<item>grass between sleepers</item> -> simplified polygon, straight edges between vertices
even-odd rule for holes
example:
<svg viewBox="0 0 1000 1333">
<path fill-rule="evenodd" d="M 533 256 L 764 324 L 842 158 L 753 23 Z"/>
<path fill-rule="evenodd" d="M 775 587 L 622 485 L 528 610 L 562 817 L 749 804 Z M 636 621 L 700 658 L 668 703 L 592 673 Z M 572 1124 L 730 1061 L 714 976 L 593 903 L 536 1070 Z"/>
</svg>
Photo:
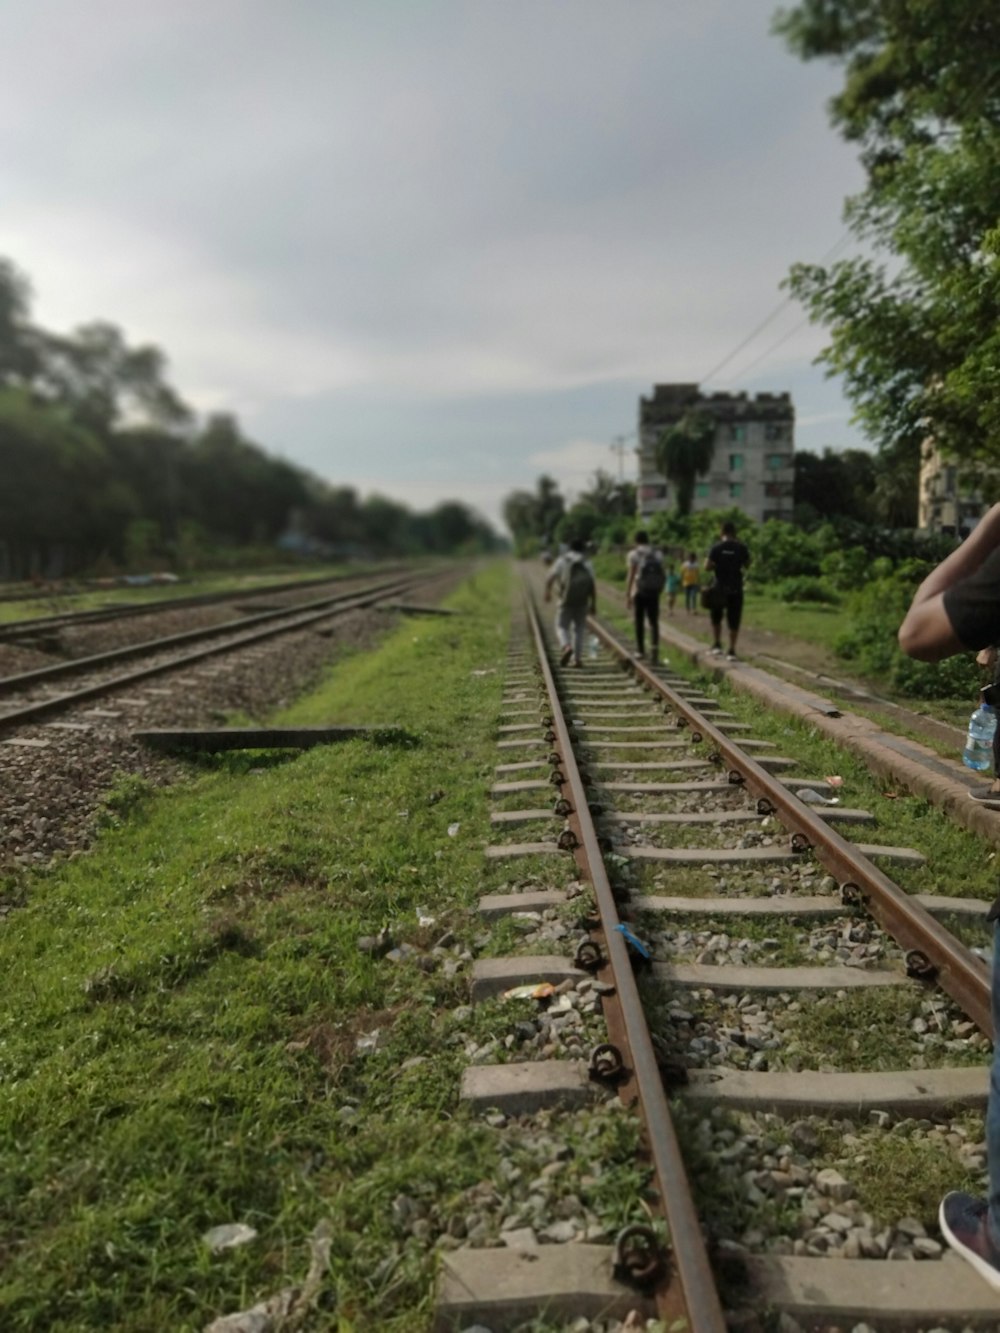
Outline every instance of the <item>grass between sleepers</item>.
<svg viewBox="0 0 1000 1333">
<path fill-rule="evenodd" d="M 400 1193 L 462 1212 L 464 1191 L 494 1175 L 497 1138 L 462 1109 L 457 1096 L 464 1038 L 503 1039 L 521 1010 L 493 1005 L 463 1023 L 451 1012 L 467 1000 L 467 980 L 427 961 L 432 944 L 449 931 L 459 946 L 485 944 L 488 933 L 470 910 L 481 892 L 503 891 L 514 877 L 551 874 L 555 866 L 490 865 L 483 860 L 510 608 L 508 567 L 497 563 L 448 600 L 463 618 L 404 622 L 376 652 L 338 663 L 321 688 L 274 719 L 281 724 L 385 723 L 413 733 L 413 746 L 354 742 L 285 756 L 231 754 L 192 765 L 188 779 L 155 796 L 131 784 L 110 801 L 107 822 L 92 853 L 17 883 L 20 906 L 0 928 L 0 961 L 6 981 L 0 1013 L 0 1323 L 10 1330 L 191 1330 L 302 1280 L 308 1265 L 307 1237 L 324 1217 L 333 1223 L 332 1261 L 322 1309 L 305 1327 L 413 1331 L 428 1327 L 435 1265 L 434 1248 L 399 1229 L 391 1204 Z M 206 1228 L 238 1220 L 259 1230 L 255 1243 L 212 1257 L 199 1240 Z M 416 953 L 397 963 L 359 951 L 358 939 L 386 927 Z M 623 1221 L 610 1172 L 604 1183 L 609 1224 Z M 598 1173 L 630 1148 L 597 1143 Z"/>
</svg>

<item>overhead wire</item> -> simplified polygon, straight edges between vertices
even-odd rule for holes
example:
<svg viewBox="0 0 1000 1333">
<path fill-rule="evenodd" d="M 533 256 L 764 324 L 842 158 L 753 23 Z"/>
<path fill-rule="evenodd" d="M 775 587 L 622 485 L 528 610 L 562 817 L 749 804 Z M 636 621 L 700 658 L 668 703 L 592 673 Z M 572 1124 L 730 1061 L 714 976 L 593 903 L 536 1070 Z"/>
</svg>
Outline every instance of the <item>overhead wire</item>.
<svg viewBox="0 0 1000 1333">
<path fill-rule="evenodd" d="M 726 366 L 787 308 L 795 303 L 795 297 L 788 296 L 783 299 L 738 345 L 719 362 L 699 382 L 703 384 L 709 383 L 717 376 L 718 372 Z M 835 259 L 852 238 L 852 232 L 848 229 L 838 240 L 817 262 L 821 265 Z"/>
<path fill-rule="evenodd" d="M 699 383 L 704 384 L 708 383 L 745 348 L 789 306 L 794 303 L 795 298 L 787 297 L 773 310 L 720 362 Z M 719 382 L 724 385 L 733 383 L 740 379 L 788 341 L 810 321 L 807 315 L 765 351 L 756 357 L 738 373 Z M 969 88 L 960 108 L 960 112 L 971 108 L 975 100 L 983 94 L 990 94 L 1000 75 L 1000 70 L 994 67 L 988 70 L 978 82 Z M 831 248 L 816 263 L 821 264 L 832 262 L 852 239 L 853 234 L 850 227 Z"/>
</svg>

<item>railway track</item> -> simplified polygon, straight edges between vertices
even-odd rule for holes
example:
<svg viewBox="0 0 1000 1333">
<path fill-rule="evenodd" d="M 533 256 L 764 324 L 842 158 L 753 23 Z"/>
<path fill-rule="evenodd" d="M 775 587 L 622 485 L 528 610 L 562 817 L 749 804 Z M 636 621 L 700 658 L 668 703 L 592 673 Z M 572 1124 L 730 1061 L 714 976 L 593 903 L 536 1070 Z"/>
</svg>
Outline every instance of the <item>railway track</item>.
<svg viewBox="0 0 1000 1333">
<path fill-rule="evenodd" d="M 864 1178 L 897 1149 L 935 1162 L 948 1155 L 971 1189 L 981 1192 L 990 1010 L 988 966 L 938 919 L 982 922 L 987 903 L 954 895 L 911 895 L 891 877 L 892 867 L 920 864 L 919 850 L 894 846 L 866 811 L 807 802 L 834 798 L 825 777 L 806 772 L 686 680 L 635 662 L 615 632 L 592 620 L 598 654 L 581 670 L 558 670 L 534 604 L 509 662 L 488 858 L 517 865 L 554 867 L 479 903 L 486 919 L 517 922 L 523 941 L 510 956 L 475 962 L 473 1000 L 527 991 L 565 1014 L 600 1004 L 607 1030 L 588 1055 L 580 1051 L 580 1031 L 549 1042 L 551 1058 L 469 1066 L 462 1084 L 466 1102 L 503 1126 L 546 1110 L 619 1101 L 641 1118 L 649 1185 L 635 1197 L 634 1218 L 612 1245 L 521 1243 L 501 1249 L 460 1248 L 447 1255 L 439 1288 L 438 1328 L 455 1328 L 472 1318 L 496 1333 L 541 1312 L 566 1321 L 658 1314 L 666 1327 L 711 1332 L 727 1327 L 832 1330 L 997 1328 L 996 1294 L 916 1219 L 873 1206 Z M 802 1021 L 816 1015 L 855 1015 L 842 1040 L 872 1044 L 862 1017 L 876 1001 L 915 1035 L 935 1028 L 935 1045 L 913 1062 L 816 1060 L 801 1039 Z M 937 1193 L 921 1209 L 933 1216 Z"/>
<path fill-rule="evenodd" d="M 260 598 L 281 597 L 347 581 L 358 581 L 359 576 L 353 572 L 304 580 L 292 580 L 241 589 L 176 597 L 164 597 L 158 600 L 112 605 L 84 611 L 63 611 L 47 615 L 0 623 L 0 641 L 29 645 L 53 645 L 60 631 L 81 626 L 102 624 L 106 622 L 193 608 L 231 603 L 252 603 Z M 11 600 L 37 599 L 49 595 L 35 593 Z M 379 573 L 391 575 L 400 572 L 396 566 Z"/>
<path fill-rule="evenodd" d="M 234 652 L 278 635 L 312 627 L 332 617 L 363 609 L 412 590 L 423 576 L 407 574 L 373 580 L 350 592 L 335 592 L 289 608 L 262 611 L 220 624 L 186 631 L 74 660 L 65 661 L 0 679 L 0 733 L 94 700 L 112 692 L 219 655 Z M 81 681 L 73 689 L 61 690 L 55 683 L 74 677 Z M 142 664 L 121 672 L 120 665 L 145 658 Z"/>
</svg>

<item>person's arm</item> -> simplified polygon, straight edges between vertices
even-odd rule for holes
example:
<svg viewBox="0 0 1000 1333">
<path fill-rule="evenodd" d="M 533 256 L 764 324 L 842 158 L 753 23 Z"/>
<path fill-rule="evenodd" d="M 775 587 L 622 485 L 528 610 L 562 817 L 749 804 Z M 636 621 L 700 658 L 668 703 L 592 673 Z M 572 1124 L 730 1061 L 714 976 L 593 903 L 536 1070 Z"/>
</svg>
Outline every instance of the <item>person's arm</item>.
<svg viewBox="0 0 1000 1333">
<path fill-rule="evenodd" d="M 1000 548 L 1000 503 L 992 507 L 965 541 L 933 570 L 917 589 L 910 607 L 898 631 L 898 641 L 903 652 L 917 660 L 936 662 L 979 645 L 965 643 L 956 632 L 945 604 L 945 594 L 957 584 L 977 573 L 987 559 Z"/>
<path fill-rule="evenodd" d="M 546 579 L 544 594 L 544 598 L 546 602 L 551 602 L 551 590 L 554 583 L 561 573 L 561 566 L 562 562 L 560 558 L 555 564 Z"/>
<path fill-rule="evenodd" d="M 592 578 L 592 584 L 589 613 L 596 616 L 596 576 L 592 566 L 588 565 Z"/>
<path fill-rule="evenodd" d="M 631 552 L 628 557 L 628 574 L 625 593 L 627 606 L 631 605 L 633 595 L 633 591 L 636 575 L 636 571 L 638 562 L 632 559 Z"/>
</svg>

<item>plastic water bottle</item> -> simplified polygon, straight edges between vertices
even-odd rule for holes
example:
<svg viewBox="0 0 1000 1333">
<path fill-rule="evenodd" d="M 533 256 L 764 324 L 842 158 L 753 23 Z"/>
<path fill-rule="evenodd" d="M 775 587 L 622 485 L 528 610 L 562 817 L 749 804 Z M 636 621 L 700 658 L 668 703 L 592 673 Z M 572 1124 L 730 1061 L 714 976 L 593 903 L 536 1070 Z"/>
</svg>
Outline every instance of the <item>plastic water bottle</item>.
<svg viewBox="0 0 1000 1333">
<path fill-rule="evenodd" d="M 966 742 L 963 752 L 963 761 L 968 768 L 981 772 L 990 769 L 993 762 L 993 740 L 997 725 L 997 717 L 992 707 L 982 701 L 970 717 Z"/>
<path fill-rule="evenodd" d="M 589 640 L 589 657 L 592 659 L 597 659 L 599 652 L 599 641 L 596 635 L 591 634 Z"/>
</svg>

